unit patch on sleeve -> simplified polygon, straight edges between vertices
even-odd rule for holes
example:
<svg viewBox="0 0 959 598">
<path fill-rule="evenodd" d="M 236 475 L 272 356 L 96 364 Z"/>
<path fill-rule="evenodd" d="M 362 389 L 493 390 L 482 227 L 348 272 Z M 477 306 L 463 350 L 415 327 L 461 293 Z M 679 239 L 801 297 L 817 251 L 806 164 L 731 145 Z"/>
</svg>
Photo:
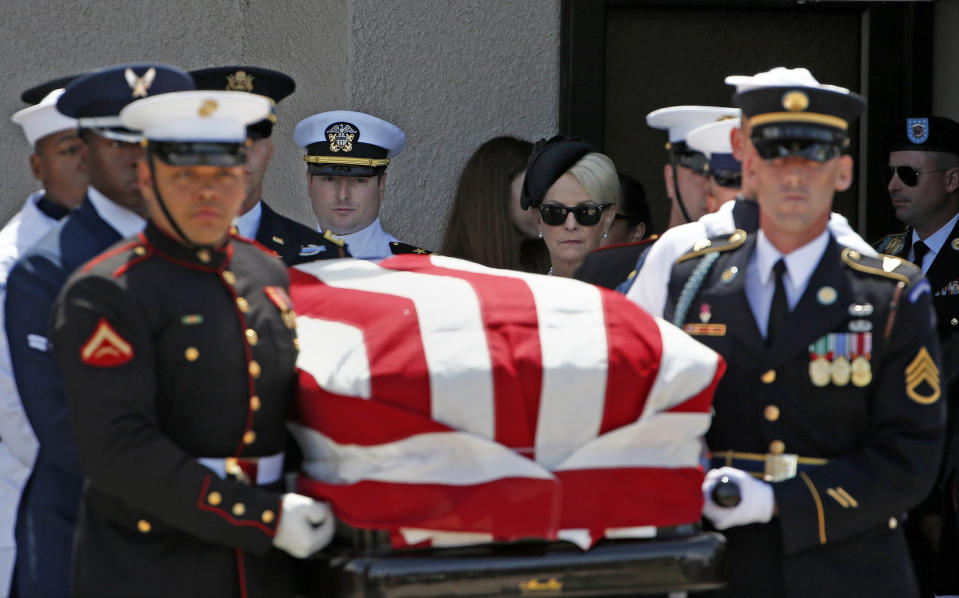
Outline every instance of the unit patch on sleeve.
<svg viewBox="0 0 959 598">
<path fill-rule="evenodd" d="M 81 359 L 83 363 L 97 367 L 115 367 L 126 363 L 133 359 L 134 353 L 132 345 L 121 336 L 109 323 L 106 318 L 100 318 L 94 331 L 81 348 Z"/>
</svg>

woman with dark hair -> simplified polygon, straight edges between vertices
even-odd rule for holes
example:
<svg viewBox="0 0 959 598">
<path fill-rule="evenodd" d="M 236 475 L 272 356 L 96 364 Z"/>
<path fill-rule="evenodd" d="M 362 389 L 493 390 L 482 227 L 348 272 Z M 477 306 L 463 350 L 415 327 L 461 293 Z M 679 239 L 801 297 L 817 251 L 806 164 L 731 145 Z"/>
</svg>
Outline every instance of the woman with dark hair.
<svg viewBox="0 0 959 598">
<path fill-rule="evenodd" d="M 530 142 L 511 137 L 504 136 L 490 139 L 481 145 L 468 160 L 459 178 L 454 202 L 446 228 L 441 254 L 466 259 L 491 267 L 543 273 L 549 268 L 548 256 L 543 242 L 539 239 L 536 214 L 520 208 L 520 194 L 526 166 L 532 147 Z"/>
</svg>

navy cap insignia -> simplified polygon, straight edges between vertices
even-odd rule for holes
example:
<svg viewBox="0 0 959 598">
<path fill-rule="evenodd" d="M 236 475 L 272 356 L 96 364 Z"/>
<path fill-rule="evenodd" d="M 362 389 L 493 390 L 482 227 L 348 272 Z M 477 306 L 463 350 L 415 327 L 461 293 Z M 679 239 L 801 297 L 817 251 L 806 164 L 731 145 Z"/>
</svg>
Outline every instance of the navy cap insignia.
<svg viewBox="0 0 959 598">
<path fill-rule="evenodd" d="M 809 105 L 809 98 L 803 91 L 793 90 L 784 94 L 782 98 L 782 104 L 785 109 L 792 112 L 798 112 L 806 110 Z"/>
<path fill-rule="evenodd" d="M 928 118 L 911 118 L 907 120 L 907 137 L 909 141 L 915 144 L 922 144 L 928 139 L 929 133 L 929 123 Z"/>
<path fill-rule="evenodd" d="M 341 151 L 345 153 L 351 152 L 353 148 L 353 142 L 358 141 L 359 131 L 354 126 L 349 123 L 342 122 L 340 123 L 335 123 L 326 129 L 325 133 L 330 143 L 330 151 L 336 153 Z"/>
<path fill-rule="evenodd" d="M 146 97 L 151 86 L 156 76 L 156 69 L 151 66 L 142 77 L 138 77 L 132 69 L 128 68 L 123 72 L 128 85 L 132 90 L 132 97 Z"/>
<path fill-rule="evenodd" d="M 225 88 L 226 91 L 234 91 L 253 92 L 253 82 L 254 76 L 247 74 L 244 70 L 240 70 L 231 75 L 227 75 L 227 85 Z"/>
</svg>

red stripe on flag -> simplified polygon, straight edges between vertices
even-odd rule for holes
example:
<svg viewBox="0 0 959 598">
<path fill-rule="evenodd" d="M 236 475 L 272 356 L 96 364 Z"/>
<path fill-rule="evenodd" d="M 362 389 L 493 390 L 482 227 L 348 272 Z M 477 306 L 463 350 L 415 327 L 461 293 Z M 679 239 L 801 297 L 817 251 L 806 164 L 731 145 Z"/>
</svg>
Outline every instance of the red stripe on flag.
<svg viewBox="0 0 959 598">
<path fill-rule="evenodd" d="M 715 391 L 726 369 L 726 363 L 724 359 L 721 355 L 717 354 L 717 363 L 715 372 L 712 380 L 709 385 L 697 394 L 682 402 L 664 411 L 666 412 L 707 413 L 709 413 L 712 405 Z"/>
<path fill-rule="evenodd" d="M 531 290 L 523 280 L 508 277 L 447 268 L 435 265 L 428 259 L 413 255 L 403 255 L 386 260 L 379 265 L 391 269 L 458 278 L 469 283 L 478 298 L 491 359 L 494 390 L 495 441 L 518 450 L 521 454 L 532 456 L 539 409 L 542 380 L 542 359 L 535 301 Z"/>
<path fill-rule="evenodd" d="M 656 378 L 663 350 L 659 329 L 652 317 L 634 305 L 620 294 L 604 289 L 600 289 L 605 322 L 609 360 L 603 418 L 599 432 L 602 434 L 636 421 L 643 412 L 648 394 Z"/>
<path fill-rule="evenodd" d="M 430 399 L 429 374 L 414 303 L 408 299 L 389 294 L 338 288 L 328 285 L 312 276 L 294 268 L 290 272 L 290 294 L 299 314 L 349 324 L 362 330 L 370 367 L 370 393 L 374 400 L 400 405 L 421 413 L 430 413 Z"/>
</svg>

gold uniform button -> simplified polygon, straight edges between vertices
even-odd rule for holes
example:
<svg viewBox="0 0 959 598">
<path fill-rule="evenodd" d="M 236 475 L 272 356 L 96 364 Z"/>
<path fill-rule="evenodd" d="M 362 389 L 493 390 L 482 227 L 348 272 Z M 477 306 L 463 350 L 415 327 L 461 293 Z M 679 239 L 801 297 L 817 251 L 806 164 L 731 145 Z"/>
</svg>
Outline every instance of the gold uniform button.
<svg viewBox="0 0 959 598">
<path fill-rule="evenodd" d="M 255 330 L 251 329 L 247 329 L 245 332 L 246 339 L 251 346 L 255 346 L 258 342 L 258 336 Z"/>
<path fill-rule="evenodd" d="M 250 409 L 253 411 L 258 411 L 261 407 L 261 399 L 255 395 L 250 398 Z"/>
<path fill-rule="evenodd" d="M 257 361 L 251 360 L 248 368 L 250 376 L 256 379 L 260 376 L 261 372 L 261 368 Z"/>
<path fill-rule="evenodd" d="M 891 517 L 889 520 L 888 524 L 890 529 L 896 529 L 898 526 L 898 521 L 895 517 Z"/>
<path fill-rule="evenodd" d="M 771 369 L 761 375 L 761 381 L 766 384 L 772 384 L 776 379 L 776 374 L 775 370 Z"/>
<path fill-rule="evenodd" d="M 188 347 L 184 353 L 185 357 L 188 361 L 192 362 L 197 360 L 199 356 L 199 352 L 197 348 L 193 347 Z"/>
<path fill-rule="evenodd" d="M 142 246 L 138 246 L 134 248 L 134 254 L 138 256 L 144 256 L 147 252 L 146 248 Z"/>
<path fill-rule="evenodd" d="M 137 524 L 137 527 L 140 532 L 145 534 L 150 532 L 152 528 L 150 522 L 144 519 L 140 519 Z"/>
<path fill-rule="evenodd" d="M 224 270 L 221 274 L 224 281 L 231 286 L 235 284 L 236 280 L 235 274 L 228 270 Z"/>
<path fill-rule="evenodd" d="M 245 505 L 242 503 L 235 503 L 232 509 L 233 514 L 239 517 L 244 515 L 246 511 Z"/>
<path fill-rule="evenodd" d="M 295 350 L 299 351 L 300 349 L 300 343 L 298 338 L 294 338 L 293 341 L 293 343 Z"/>
<path fill-rule="evenodd" d="M 266 510 L 261 514 L 261 519 L 263 523 L 268 524 L 272 523 L 275 519 L 275 513 L 271 510 Z"/>
<path fill-rule="evenodd" d="M 244 433 L 243 442 L 248 445 L 253 443 L 256 439 L 256 434 L 253 430 L 249 430 Z"/>
<path fill-rule="evenodd" d="M 770 404 L 765 407 L 764 412 L 764 417 L 769 421 L 777 421 L 780 415 L 780 409 L 775 405 Z"/>
<path fill-rule="evenodd" d="M 210 493 L 209 492 L 207 500 L 209 504 L 215 506 L 219 505 L 222 501 L 222 497 L 220 493 L 216 491 L 214 491 Z"/>
<path fill-rule="evenodd" d="M 249 309 L 249 303 L 245 298 L 241 297 L 237 297 L 236 302 L 237 307 L 241 312 L 246 313 Z"/>
<path fill-rule="evenodd" d="M 209 263 L 212 259 L 210 251 L 206 249 L 201 249 L 197 251 L 196 255 L 199 260 L 204 263 Z"/>
<path fill-rule="evenodd" d="M 782 455 L 785 451 L 785 445 L 783 441 L 779 440 L 773 440 L 769 446 L 769 452 L 775 455 Z"/>
<path fill-rule="evenodd" d="M 952 318 L 950 322 L 952 326 L 956 326 L 959 325 L 959 318 Z"/>
</svg>

